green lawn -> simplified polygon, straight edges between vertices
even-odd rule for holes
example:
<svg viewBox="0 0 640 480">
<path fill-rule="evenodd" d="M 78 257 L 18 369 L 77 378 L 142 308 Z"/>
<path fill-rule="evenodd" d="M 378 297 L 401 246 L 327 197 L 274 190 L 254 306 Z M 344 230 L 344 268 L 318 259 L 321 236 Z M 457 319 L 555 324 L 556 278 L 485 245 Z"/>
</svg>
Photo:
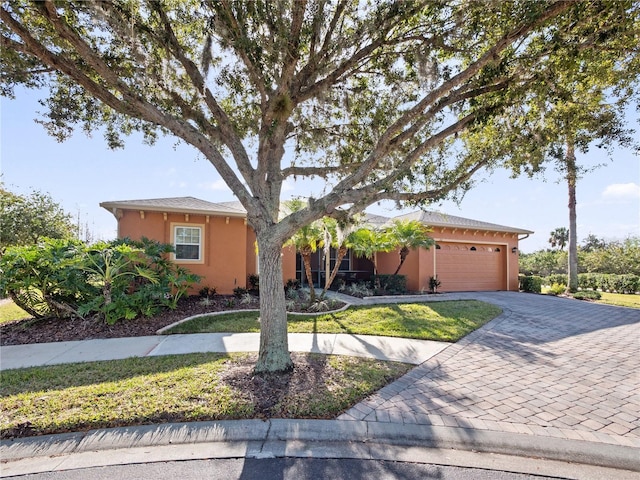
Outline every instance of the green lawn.
<svg viewBox="0 0 640 480">
<path fill-rule="evenodd" d="M 640 308 L 640 295 L 636 294 L 623 294 L 603 292 L 599 292 L 601 295 L 601 299 L 596 301 L 596 303 L 606 304 L 610 305 L 619 306 L 623 306 L 633 308 Z M 544 294 L 548 294 L 549 290 L 548 288 L 543 287 L 542 292 Z"/>
<path fill-rule="evenodd" d="M 223 355 L 210 353 L 138 358 L 114 361 L 72 364 L 2 371 L 0 386 L 0 438 L 5 438 L 120 426 L 172 422 L 270 417 L 281 418 L 334 418 L 346 409 L 410 370 L 412 365 L 352 357 L 326 356 L 310 354 L 295 354 L 296 370 L 283 378 L 255 378 L 251 371 L 256 359 L 256 354 Z M 280 387 L 261 397 L 252 386 L 262 381 L 261 392 L 277 383 Z"/>
<path fill-rule="evenodd" d="M 382 305 L 354 307 L 342 312 L 312 316 L 288 314 L 288 332 L 293 333 L 342 333 L 375 335 L 454 342 L 483 325 L 501 313 L 500 308 L 483 302 L 475 301 L 446 301 L 441 302 Z M 174 334 L 180 333 L 243 332 L 259 332 L 258 312 L 241 312 L 237 313 L 201 317 L 174 327 L 167 333 Z"/>
<path fill-rule="evenodd" d="M 15 320 L 27 318 L 32 317 L 28 313 L 16 306 L 13 302 L 9 300 L 10 301 L 2 301 L 0 304 L 0 324 Z"/>
<path fill-rule="evenodd" d="M 601 292 L 601 299 L 597 302 L 612 305 L 629 307 L 634 308 L 640 308 L 640 295 L 634 294 L 621 294 L 613 293 Z"/>
</svg>

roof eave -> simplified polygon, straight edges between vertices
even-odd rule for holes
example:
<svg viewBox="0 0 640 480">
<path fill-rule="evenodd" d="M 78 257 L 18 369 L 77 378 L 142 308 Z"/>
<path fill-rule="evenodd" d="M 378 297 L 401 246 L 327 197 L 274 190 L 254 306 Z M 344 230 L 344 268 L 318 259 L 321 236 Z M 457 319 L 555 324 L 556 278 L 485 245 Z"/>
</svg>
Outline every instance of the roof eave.
<svg viewBox="0 0 640 480">
<path fill-rule="evenodd" d="M 246 213 L 242 212 L 234 212 L 218 210 L 194 209 L 189 208 L 167 207 L 162 207 L 129 203 L 109 202 L 101 202 L 99 205 L 115 215 L 115 209 L 138 211 L 148 211 L 164 213 L 171 213 L 215 216 L 241 218 L 246 218 Z"/>
</svg>

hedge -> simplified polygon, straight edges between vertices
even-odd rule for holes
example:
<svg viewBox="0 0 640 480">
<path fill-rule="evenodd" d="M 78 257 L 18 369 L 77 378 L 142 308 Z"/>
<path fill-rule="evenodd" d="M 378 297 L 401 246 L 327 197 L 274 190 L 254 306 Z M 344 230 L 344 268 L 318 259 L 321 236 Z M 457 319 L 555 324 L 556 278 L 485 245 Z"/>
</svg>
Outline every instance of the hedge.
<svg viewBox="0 0 640 480">
<path fill-rule="evenodd" d="M 578 287 L 583 290 L 597 290 L 621 293 L 624 294 L 633 294 L 640 291 L 640 276 L 633 274 L 627 274 L 621 275 L 613 274 L 591 273 L 582 273 L 578 275 Z M 567 274 L 554 274 L 544 278 L 544 284 L 549 285 L 558 284 L 567 285 Z"/>
<path fill-rule="evenodd" d="M 407 280 L 405 275 L 382 274 L 372 277 L 373 285 L 380 285 L 379 291 L 375 292 L 378 294 L 403 294 L 407 292 L 406 281 Z"/>
<path fill-rule="evenodd" d="M 543 281 L 543 278 L 538 276 L 531 276 L 519 275 L 520 285 L 520 290 L 525 292 L 536 293 L 541 293 L 541 289 Z"/>
</svg>

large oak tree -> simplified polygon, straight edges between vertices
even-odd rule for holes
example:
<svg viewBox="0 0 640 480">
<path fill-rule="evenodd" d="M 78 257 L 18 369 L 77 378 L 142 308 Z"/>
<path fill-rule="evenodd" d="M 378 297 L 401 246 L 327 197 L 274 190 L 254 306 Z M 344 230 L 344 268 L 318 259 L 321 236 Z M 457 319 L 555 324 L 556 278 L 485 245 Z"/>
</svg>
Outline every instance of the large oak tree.
<svg viewBox="0 0 640 480">
<path fill-rule="evenodd" d="M 287 345 L 285 301 L 282 285 L 281 246 L 302 226 L 346 210 L 358 211 L 382 199 L 417 205 L 439 200 L 469 186 L 472 176 L 495 161 L 494 155 L 466 155 L 459 140 L 516 103 L 533 87 L 537 75 L 572 31 L 608 27 L 593 21 L 611 11 L 624 12 L 630 4 L 618 1 L 436 1 L 277 0 L 257 1 L 205 0 L 21 1 L 4 2 L 0 10 L 2 93 L 11 96 L 15 85 L 48 89 L 43 125 L 62 141 L 78 125 L 89 132 L 103 126 L 110 146 L 122 146 L 122 134 L 141 130 L 150 141 L 158 134 L 171 134 L 194 146 L 207 158 L 247 210 L 249 223 L 256 230 L 261 270 L 261 340 L 257 371 L 281 371 L 293 368 Z M 310 198 L 306 206 L 280 219 L 279 214 L 283 181 L 307 177 L 323 178 L 330 187 L 318 198 Z"/>
</svg>

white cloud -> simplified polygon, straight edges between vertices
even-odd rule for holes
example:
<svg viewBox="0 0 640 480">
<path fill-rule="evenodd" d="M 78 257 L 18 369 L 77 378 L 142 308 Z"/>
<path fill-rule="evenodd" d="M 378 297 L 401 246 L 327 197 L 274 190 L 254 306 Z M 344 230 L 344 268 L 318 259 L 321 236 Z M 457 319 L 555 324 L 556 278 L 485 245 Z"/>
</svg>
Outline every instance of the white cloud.
<svg viewBox="0 0 640 480">
<path fill-rule="evenodd" d="M 220 191 L 224 191 L 229 190 L 229 188 L 222 178 L 212 182 L 206 182 L 197 184 L 199 188 L 207 190 Z"/>
<path fill-rule="evenodd" d="M 636 199 L 640 198 L 640 185 L 633 183 L 626 183 L 624 184 L 614 184 L 608 185 L 602 193 L 602 197 L 607 199 L 626 200 Z"/>
</svg>

